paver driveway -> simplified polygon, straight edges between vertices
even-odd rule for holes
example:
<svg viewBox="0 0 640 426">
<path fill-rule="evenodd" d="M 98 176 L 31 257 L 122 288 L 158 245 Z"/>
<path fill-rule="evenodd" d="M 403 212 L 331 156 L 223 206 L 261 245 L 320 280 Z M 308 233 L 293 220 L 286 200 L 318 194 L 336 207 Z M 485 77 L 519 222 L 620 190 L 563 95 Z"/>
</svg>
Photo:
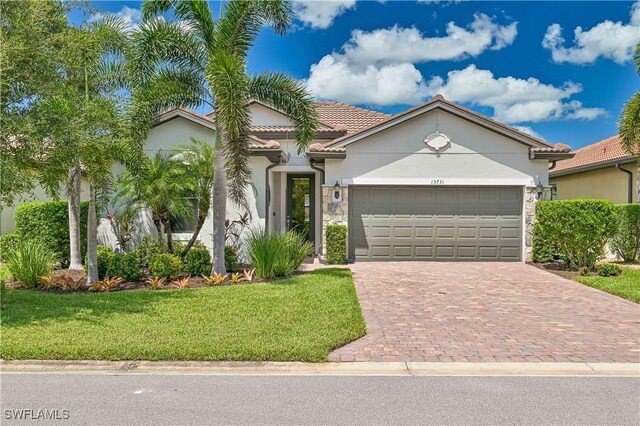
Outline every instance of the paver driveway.
<svg viewBox="0 0 640 426">
<path fill-rule="evenodd" d="M 573 362 L 640 362 L 640 305 L 563 278 L 522 263 L 447 263 L 393 262 L 375 263 L 361 262 L 352 266 L 357 292 L 367 324 L 368 335 L 332 352 L 328 358 L 333 361 L 467 361 L 488 362 L 492 361 Z"/>
</svg>

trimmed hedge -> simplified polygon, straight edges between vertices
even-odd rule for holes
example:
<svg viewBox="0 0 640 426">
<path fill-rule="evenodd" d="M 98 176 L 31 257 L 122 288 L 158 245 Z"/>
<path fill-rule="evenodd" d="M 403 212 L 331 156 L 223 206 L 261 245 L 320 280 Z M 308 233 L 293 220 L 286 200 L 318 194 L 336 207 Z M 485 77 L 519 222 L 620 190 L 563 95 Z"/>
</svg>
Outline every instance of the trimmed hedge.
<svg viewBox="0 0 640 426">
<path fill-rule="evenodd" d="M 109 259 L 105 274 L 108 277 L 120 277 L 127 281 L 133 282 L 138 280 L 140 276 L 140 269 L 137 257 L 135 253 L 112 253 Z"/>
<path fill-rule="evenodd" d="M 164 277 L 168 279 L 175 279 L 181 274 L 183 266 L 182 261 L 179 256 L 167 253 L 161 253 L 154 257 L 149 267 L 149 270 L 153 277 L 158 278 Z"/>
<path fill-rule="evenodd" d="M 534 232 L 538 239 L 537 253 L 533 256 L 540 258 L 558 248 L 560 256 L 568 261 L 570 267 L 576 269 L 585 267 L 592 270 L 597 260 L 603 255 L 606 242 L 616 233 L 616 208 L 609 200 L 556 200 L 552 201 L 539 201 L 536 205 L 536 224 Z"/>
<path fill-rule="evenodd" d="M 325 229 L 326 237 L 326 257 L 325 259 L 327 264 L 343 264 L 347 263 L 347 229 L 346 225 L 332 224 L 328 224 Z"/>
<path fill-rule="evenodd" d="M 616 205 L 617 217 L 617 231 L 611 241 L 611 247 L 624 261 L 633 262 L 639 258 L 640 254 L 640 204 L 623 204 L 621 205 Z"/>
<path fill-rule="evenodd" d="M 191 248 L 185 257 L 185 269 L 186 273 L 193 276 L 202 275 L 208 276 L 211 272 L 212 264 L 209 250 L 205 248 Z"/>
<path fill-rule="evenodd" d="M 38 239 L 49 250 L 54 253 L 56 259 L 64 265 L 68 264 L 70 253 L 69 220 L 68 213 L 68 203 L 63 201 L 52 201 L 50 202 L 35 202 L 25 203 L 17 207 L 15 213 L 15 222 L 16 234 L 20 240 Z M 88 202 L 81 202 L 80 228 L 81 244 L 81 251 L 85 250 L 86 246 L 87 230 Z"/>
</svg>

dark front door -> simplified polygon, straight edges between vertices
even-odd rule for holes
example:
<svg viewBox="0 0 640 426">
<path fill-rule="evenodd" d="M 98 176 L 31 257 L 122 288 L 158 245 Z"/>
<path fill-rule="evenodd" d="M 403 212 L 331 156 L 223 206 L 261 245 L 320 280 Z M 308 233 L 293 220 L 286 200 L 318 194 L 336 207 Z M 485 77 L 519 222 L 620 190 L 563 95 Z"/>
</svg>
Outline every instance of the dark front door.
<svg viewBox="0 0 640 426">
<path fill-rule="evenodd" d="M 301 234 L 309 241 L 314 242 L 315 208 L 315 176 L 312 174 L 288 174 L 287 183 L 287 228 Z"/>
</svg>

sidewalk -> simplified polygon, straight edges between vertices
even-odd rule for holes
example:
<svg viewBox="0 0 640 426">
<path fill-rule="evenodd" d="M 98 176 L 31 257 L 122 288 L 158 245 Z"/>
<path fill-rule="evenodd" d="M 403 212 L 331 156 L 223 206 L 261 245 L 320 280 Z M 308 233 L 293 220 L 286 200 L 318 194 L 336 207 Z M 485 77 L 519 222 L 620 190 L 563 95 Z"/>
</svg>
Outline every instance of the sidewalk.
<svg viewBox="0 0 640 426">
<path fill-rule="evenodd" d="M 517 362 L 503 363 L 435 362 L 362 362 L 320 363 L 316 364 L 299 362 L 251 362 L 219 361 L 215 362 L 181 361 L 170 362 L 166 361 L 62 361 L 28 360 L 8 361 L 0 360 L 0 373 L 47 374 L 94 374 L 117 375 L 147 374 L 154 375 L 288 375 L 363 376 L 617 376 L 640 377 L 640 363 L 543 363 Z"/>
</svg>

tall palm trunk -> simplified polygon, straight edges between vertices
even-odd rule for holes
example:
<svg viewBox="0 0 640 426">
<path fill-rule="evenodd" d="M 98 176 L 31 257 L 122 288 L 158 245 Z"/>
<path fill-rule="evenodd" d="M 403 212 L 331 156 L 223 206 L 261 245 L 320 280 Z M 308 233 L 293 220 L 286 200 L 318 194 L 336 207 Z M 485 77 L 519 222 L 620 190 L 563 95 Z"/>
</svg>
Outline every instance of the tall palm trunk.
<svg viewBox="0 0 640 426">
<path fill-rule="evenodd" d="M 83 270 L 83 265 L 81 251 L 81 237 L 80 233 L 81 209 L 80 197 L 81 189 L 81 173 L 79 167 L 75 167 L 69 170 L 68 179 L 68 204 L 70 251 L 70 261 L 68 269 L 73 270 Z"/>
<path fill-rule="evenodd" d="M 222 138 L 220 134 L 220 127 L 216 124 L 216 135 L 214 169 L 215 170 L 213 184 L 213 244 L 212 267 L 212 274 L 216 272 L 226 275 L 225 260 L 225 228 L 226 212 L 227 194 L 226 159 L 222 147 Z"/>
<path fill-rule="evenodd" d="M 87 276 L 87 285 L 90 285 L 99 279 L 97 259 L 97 225 L 96 202 L 96 193 L 94 185 L 90 183 L 90 194 L 87 225 L 87 253 L 88 257 Z"/>
</svg>

